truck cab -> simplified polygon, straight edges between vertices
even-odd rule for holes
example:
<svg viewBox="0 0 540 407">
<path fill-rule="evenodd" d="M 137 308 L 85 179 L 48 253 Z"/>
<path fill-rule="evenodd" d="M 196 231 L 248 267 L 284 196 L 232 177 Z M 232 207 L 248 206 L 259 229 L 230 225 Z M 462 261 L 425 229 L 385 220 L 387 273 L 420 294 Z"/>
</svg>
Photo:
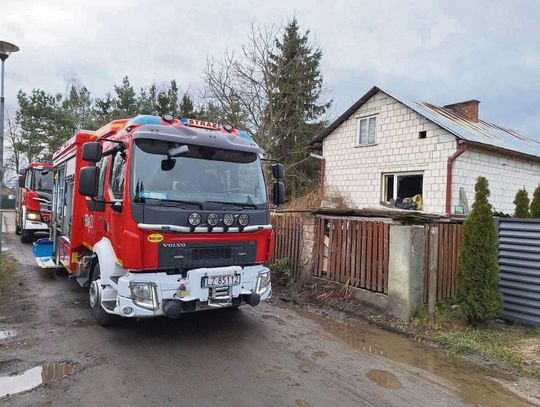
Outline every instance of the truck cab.
<svg viewBox="0 0 540 407">
<path fill-rule="evenodd" d="M 150 317 L 164 315 L 174 318 L 182 313 L 247 304 L 254 306 L 271 296 L 270 271 L 264 264 L 272 258 L 274 237 L 269 214 L 270 203 L 262 167 L 262 151 L 248 133 L 219 124 L 189 119 L 178 120 L 168 117 L 145 116 L 115 121 L 95 132 L 84 132 L 77 135 L 55 154 L 52 235 L 55 263 L 63 265 L 81 285 L 89 287 L 89 301 L 97 322 L 106 326 L 115 316 L 132 317 Z M 276 179 L 272 187 L 274 203 L 282 202 L 284 193 L 282 165 L 274 163 L 271 170 Z"/>
<path fill-rule="evenodd" d="M 19 172 L 19 187 L 16 195 L 15 218 L 15 228 L 16 234 L 20 235 L 21 242 L 26 243 L 32 242 L 34 238 L 34 233 L 39 232 L 49 233 L 49 223 L 51 216 L 51 198 L 53 183 L 53 179 L 52 164 L 48 162 L 33 162 Z"/>
</svg>

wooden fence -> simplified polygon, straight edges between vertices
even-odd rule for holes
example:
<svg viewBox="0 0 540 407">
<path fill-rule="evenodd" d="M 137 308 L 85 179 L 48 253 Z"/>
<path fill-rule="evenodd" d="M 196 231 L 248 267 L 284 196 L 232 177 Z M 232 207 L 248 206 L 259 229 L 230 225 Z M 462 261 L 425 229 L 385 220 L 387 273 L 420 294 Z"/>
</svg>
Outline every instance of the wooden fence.
<svg viewBox="0 0 540 407">
<path fill-rule="evenodd" d="M 313 275 L 328 280 L 342 283 L 380 293 L 388 294 L 389 233 L 389 224 L 381 222 L 365 220 L 357 220 L 342 218 L 333 218 L 317 217 L 315 228 L 315 241 L 313 265 Z"/>
<path fill-rule="evenodd" d="M 438 301 L 455 297 L 457 272 L 459 265 L 459 257 L 463 235 L 463 224 L 447 223 L 438 223 L 426 224 L 424 228 L 424 301 L 427 302 L 429 289 L 429 259 L 430 255 L 429 240 L 429 236 L 431 228 L 438 227 L 437 279 L 436 300 Z"/>
<path fill-rule="evenodd" d="M 302 226 L 302 217 L 291 215 L 280 215 L 272 214 L 271 219 L 275 234 L 275 239 L 273 260 L 277 260 L 285 258 L 289 258 L 291 264 L 291 268 L 296 278 L 299 277 L 301 270 L 302 236 L 303 229 Z"/>
</svg>

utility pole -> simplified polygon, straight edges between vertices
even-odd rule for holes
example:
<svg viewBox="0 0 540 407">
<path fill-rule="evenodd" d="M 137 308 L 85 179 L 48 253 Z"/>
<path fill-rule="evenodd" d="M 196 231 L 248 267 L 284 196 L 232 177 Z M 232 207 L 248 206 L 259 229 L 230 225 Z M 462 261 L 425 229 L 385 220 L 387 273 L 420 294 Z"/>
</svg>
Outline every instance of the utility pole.
<svg viewBox="0 0 540 407">
<path fill-rule="evenodd" d="M 4 66 L 5 62 L 12 52 L 13 53 L 19 51 L 19 47 L 11 43 L 3 41 L 0 41 L 1 78 L 0 81 L 0 261 L 2 258 L 2 246 L 3 214 L 3 191 L 4 169 L 4 162 L 3 158 L 4 148 L 4 113 L 5 109 L 4 86 Z"/>
</svg>

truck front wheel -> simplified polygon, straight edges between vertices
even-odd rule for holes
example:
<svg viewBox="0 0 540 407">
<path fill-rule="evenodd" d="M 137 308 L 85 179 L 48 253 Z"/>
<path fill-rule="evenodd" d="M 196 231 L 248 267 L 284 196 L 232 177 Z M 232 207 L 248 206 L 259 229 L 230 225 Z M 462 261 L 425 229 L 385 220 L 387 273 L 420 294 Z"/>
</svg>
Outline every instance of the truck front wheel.
<svg viewBox="0 0 540 407">
<path fill-rule="evenodd" d="M 96 280 L 100 279 L 100 272 L 99 263 L 97 263 L 94 268 L 93 272 L 92 281 L 90 285 L 89 292 L 89 303 L 91 308 L 91 312 L 93 317 L 98 325 L 106 327 L 111 325 L 115 321 L 115 316 L 108 313 L 104 310 L 101 304 L 101 292 L 99 282 Z"/>
<path fill-rule="evenodd" d="M 24 230 L 26 229 L 21 229 L 20 234 L 20 239 L 22 243 L 32 243 L 33 241 L 34 235 L 32 231 Z"/>
</svg>

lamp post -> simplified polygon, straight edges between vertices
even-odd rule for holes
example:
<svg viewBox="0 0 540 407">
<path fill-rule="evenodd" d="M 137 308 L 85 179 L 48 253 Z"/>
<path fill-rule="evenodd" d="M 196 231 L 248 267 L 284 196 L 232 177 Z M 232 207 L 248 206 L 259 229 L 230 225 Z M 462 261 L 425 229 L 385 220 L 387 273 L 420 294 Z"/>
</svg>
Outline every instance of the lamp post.
<svg viewBox="0 0 540 407">
<path fill-rule="evenodd" d="M 3 189 L 4 167 L 3 155 L 4 135 L 4 110 L 5 106 L 4 91 L 4 65 L 5 61 L 10 55 L 12 53 L 19 51 L 19 47 L 11 43 L 3 41 L 0 41 L 1 78 L 0 81 L 0 261 L 2 254 L 2 239 L 3 217 Z"/>
</svg>

